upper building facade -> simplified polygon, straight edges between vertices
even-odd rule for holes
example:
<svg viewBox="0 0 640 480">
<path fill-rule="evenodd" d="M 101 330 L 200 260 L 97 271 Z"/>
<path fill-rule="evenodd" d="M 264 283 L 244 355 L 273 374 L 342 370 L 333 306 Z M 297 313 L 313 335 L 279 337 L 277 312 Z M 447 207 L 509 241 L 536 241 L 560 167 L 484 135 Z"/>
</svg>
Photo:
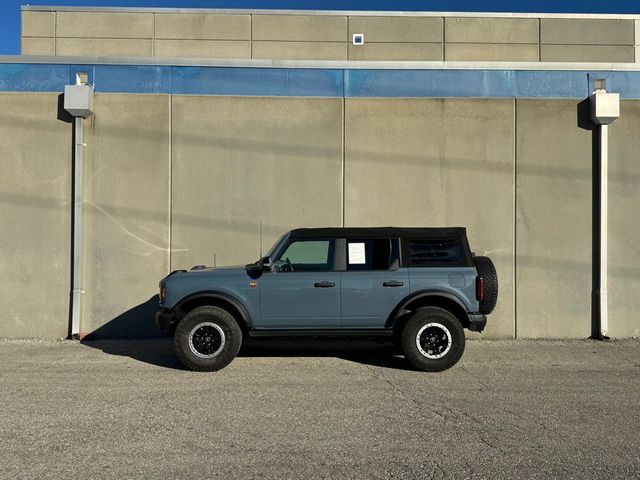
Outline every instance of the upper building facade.
<svg viewBox="0 0 640 480">
<path fill-rule="evenodd" d="M 513 14 L 409 12 L 379 12 L 177 9 L 62 7 L 22 6 L 22 55 L 32 55 L 185 58 L 364 61 L 462 61 L 632 63 L 640 63 L 640 16 L 624 15 Z"/>
</svg>

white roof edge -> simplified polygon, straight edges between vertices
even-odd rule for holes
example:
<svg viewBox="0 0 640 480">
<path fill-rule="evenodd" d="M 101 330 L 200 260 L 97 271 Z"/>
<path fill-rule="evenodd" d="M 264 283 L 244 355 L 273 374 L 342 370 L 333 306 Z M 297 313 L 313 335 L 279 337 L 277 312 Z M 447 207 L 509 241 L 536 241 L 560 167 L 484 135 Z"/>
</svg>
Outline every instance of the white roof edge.
<svg viewBox="0 0 640 480">
<path fill-rule="evenodd" d="M 231 9 L 209 8 L 156 8 L 134 7 L 99 7 L 22 5 L 20 10 L 25 11 L 89 12 L 132 13 L 208 13 L 231 14 L 270 14 L 293 15 L 329 15 L 352 16 L 413 16 L 436 17 L 492 17 L 515 18 L 555 18 L 578 19 L 640 19 L 640 13 L 634 14 L 574 13 L 534 13 L 488 12 L 450 12 L 428 11 L 393 11 L 315 10 L 258 9 Z"/>
<path fill-rule="evenodd" d="M 124 57 L 56 56 L 10 56 L 0 56 L 0 64 L 59 64 L 80 65 L 84 64 L 99 65 L 186 66 L 219 67 L 289 68 L 332 69 L 387 69 L 410 70 L 522 70 L 558 71 L 640 71 L 640 64 L 630 63 L 575 63 L 553 62 L 482 62 L 426 61 L 331 61 L 295 60 L 228 59 L 174 58 Z"/>
</svg>

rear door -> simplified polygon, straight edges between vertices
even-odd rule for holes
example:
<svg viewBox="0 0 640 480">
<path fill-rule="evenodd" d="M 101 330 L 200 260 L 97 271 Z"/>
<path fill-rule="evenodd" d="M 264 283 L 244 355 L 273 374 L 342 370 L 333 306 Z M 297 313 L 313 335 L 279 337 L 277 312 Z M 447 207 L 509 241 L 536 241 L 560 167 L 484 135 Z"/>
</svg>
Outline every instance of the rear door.
<svg viewBox="0 0 640 480">
<path fill-rule="evenodd" d="M 399 256 L 399 240 L 395 238 L 368 238 L 364 239 L 346 239 L 346 270 L 342 274 L 341 284 L 342 304 L 342 328 L 346 329 L 361 328 L 384 328 L 387 319 L 399 302 L 408 295 L 410 290 L 408 270 L 400 267 Z"/>
</svg>

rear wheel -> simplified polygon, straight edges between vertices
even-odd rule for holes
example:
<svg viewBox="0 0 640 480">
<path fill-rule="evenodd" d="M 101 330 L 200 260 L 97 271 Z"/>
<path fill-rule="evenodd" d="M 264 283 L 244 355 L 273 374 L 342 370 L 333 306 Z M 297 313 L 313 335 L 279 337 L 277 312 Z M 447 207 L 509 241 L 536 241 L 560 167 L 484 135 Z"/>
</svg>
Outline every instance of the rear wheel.
<svg viewBox="0 0 640 480">
<path fill-rule="evenodd" d="M 236 356 L 241 346 L 242 340 L 242 333 L 236 321 L 232 315 L 222 308 L 210 306 L 204 306 L 195 309 L 188 313 L 177 325 L 174 336 L 174 344 L 178 358 L 187 368 L 197 371 L 216 371 L 228 365 Z"/>
<path fill-rule="evenodd" d="M 462 356 L 465 346 L 465 338 L 463 328 L 460 322 L 451 312 L 439 307 L 424 307 L 417 310 L 407 322 L 402 332 L 401 339 L 402 348 L 406 359 L 416 368 L 420 370 L 436 372 L 445 370 L 456 364 Z"/>
</svg>

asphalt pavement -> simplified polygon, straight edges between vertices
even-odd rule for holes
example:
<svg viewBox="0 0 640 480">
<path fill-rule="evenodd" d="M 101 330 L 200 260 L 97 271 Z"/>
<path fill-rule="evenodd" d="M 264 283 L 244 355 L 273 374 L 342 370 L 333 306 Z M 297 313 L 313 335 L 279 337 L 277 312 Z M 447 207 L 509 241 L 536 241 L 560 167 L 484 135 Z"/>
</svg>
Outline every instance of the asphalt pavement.
<svg viewBox="0 0 640 480">
<path fill-rule="evenodd" d="M 640 478 L 640 341 L 469 341 L 460 364 L 443 373 L 424 373 L 411 370 L 405 360 L 391 349 L 363 342 L 343 341 L 333 344 L 314 342 L 259 343 L 243 349 L 229 367 L 217 373 L 193 373 L 180 368 L 169 341 L 115 341 L 99 342 L 0 340 L 0 479 L 289 479 L 594 478 Z"/>
</svg>

